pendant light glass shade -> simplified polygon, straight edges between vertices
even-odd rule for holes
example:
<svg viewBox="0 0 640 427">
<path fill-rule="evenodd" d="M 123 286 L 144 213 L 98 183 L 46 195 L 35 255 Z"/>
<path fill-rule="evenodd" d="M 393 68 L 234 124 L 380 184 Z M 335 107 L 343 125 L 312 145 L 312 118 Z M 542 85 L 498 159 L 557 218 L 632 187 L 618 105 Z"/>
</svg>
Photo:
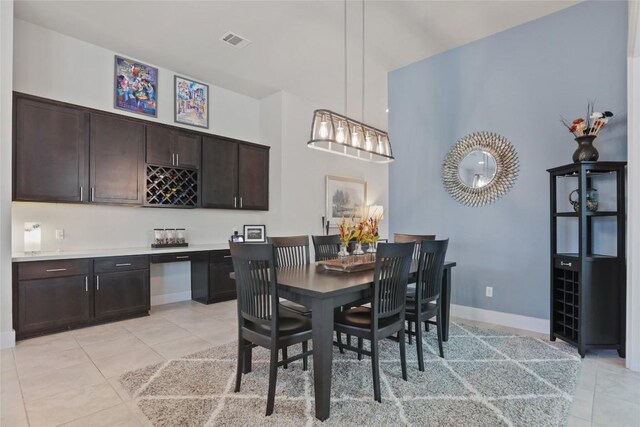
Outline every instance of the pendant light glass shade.
<svg viewBox="0 0 640 427">
<path fill-rule="evenodd" d="M 310 140 L 308 143 L 308 147 L 337 154 L 362 160 L 380 163 L 388 163 L 394 160 L 387 133 L 344 116 L 327 110 L 315 110 L 313 118 Z"/>
</svg>

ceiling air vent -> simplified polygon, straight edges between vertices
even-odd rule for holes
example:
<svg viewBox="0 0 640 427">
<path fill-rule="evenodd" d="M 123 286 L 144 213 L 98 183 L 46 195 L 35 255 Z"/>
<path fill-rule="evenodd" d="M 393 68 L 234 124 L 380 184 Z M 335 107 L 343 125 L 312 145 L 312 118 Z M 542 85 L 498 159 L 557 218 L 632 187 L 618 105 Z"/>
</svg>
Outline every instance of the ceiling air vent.
<svg viewBox="0 0 640 427">
<path fill-rule="evenodd" d="M 232 32 L 228 32 L 221 37 L 222 41 L 236 48 L 240 49 L 245 47 L 251 43 L 251 41 L 239 35 Z"/>
</svg>

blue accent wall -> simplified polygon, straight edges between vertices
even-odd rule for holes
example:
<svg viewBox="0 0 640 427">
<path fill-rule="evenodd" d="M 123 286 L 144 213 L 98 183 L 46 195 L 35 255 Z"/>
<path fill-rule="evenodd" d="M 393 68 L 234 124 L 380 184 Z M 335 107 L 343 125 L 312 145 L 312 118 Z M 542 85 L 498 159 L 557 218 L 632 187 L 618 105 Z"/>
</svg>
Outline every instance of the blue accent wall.
<svg viewBox="0 0 640 427">
<path fill-rule="evenodd" d="M 611 110 L 616 116 L 594 141 L 602 160 L 626 160 L 626 131 L 627 87 L 626 80 L 627 2 L 610 1 L 606 2 L 586 2 L 398 69 L 389 74 L 389 131 L 396 160 L 389 168 L 389 206 L 390 232 L 437 234 L 438 238 L 450 237 L 448 259 L 459 262 L 453 273 L 453 303 L 463 305 L 541 318 L 549 318 L 549 177 L 546 169 L 572 162 L 571 157 L 577 145 L 559 120 L 561 114 L 569 120 L 584 116 L 588 99 L 596 99 L 596 111 Z M 520 160 L 520 176 L 511 191 L 499 201 L 484 207 L 472 208 L 459 204 L 447 194 L 441 181 L 442 163 L 447 153 L 458 139 L 476 131 L 489 131 L 501 134 L 514 145 Z M 598 240 L 606 247 L 615 231 L 615 224 L 600 225 Z M 485 297 L 485 286 L 493 286 L 493 298 Z M 607 199 L 606 190 L 601 188 L 601 196 Z"/>
</svg>

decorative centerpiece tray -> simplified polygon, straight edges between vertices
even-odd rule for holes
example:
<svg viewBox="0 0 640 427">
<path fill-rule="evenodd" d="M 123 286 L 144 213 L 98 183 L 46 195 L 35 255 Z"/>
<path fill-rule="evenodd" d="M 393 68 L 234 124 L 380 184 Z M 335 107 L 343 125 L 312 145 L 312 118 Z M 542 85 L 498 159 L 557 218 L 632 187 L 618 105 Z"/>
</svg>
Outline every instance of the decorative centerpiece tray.
<svg viewBox="0 0 640 427">
<path fill-rule="evenodd" d="M 355 257 L 351 256 L 343 259 L 337 259 L 321 261 L 318 261 L 317 264 L 326 270 L 344 272 L 355 272 L 373 269 L 375 268 L 376 261 L 368 256 Z"/>
<path fill-rule="evenodd" d="M 188 247 L 188 243 L 152 243 L 151 246 L 153 248 L 164 248 L 183 247 Z"/>
</svg>

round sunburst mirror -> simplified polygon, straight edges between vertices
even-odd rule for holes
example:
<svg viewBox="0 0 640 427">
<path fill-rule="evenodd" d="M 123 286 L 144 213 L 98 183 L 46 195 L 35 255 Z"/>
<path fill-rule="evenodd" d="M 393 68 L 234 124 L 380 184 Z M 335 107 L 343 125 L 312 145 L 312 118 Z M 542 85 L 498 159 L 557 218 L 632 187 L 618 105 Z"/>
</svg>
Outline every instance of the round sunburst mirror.
<svg viewBox="0 0 640 427">
<path fill-rule="evenodd" d="M 497 134 L 488 132 L 478 132 L 464 137 L 457 141 L 445 158 L 442 171 L 442 178 L 446 190 L 455 200 L 467 206 L 476 207 L 487 205 L 497 200 L 507 193 L 515 182 L 519 171 L 519 164 L 517 154 L 514 148 L 507 139 Z"/>
</svg>

